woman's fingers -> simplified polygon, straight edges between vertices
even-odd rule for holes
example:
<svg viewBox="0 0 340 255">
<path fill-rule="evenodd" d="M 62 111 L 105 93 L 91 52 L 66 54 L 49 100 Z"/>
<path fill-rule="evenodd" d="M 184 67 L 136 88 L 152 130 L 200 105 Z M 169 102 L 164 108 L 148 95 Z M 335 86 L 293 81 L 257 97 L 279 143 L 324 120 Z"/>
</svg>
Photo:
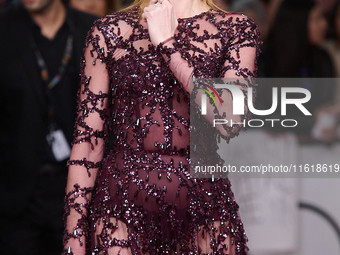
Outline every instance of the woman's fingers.
<svg viewBox="0 0 340 255">
<path fill-rule="evenodd" d="M 149 6 L 145 7 L 141 18 L 147 22 L 147 28 L 149 32 L 150 38 L 152 42 L 155 46 L 174 35 L 175 30 L 178 25 L 176 15 L 173 8 L 172 4 L 167 0 L 151 0 Z"/>
<path fill-rule="evenodd" d="M 145 14 L 145 18 L 149 18 L 156 15 L 160 13 L 165 10 L 161 10 L 165 7 L 161 5 L 162 4 L 159 4 L 159 2 L 157 6 L 151 5 L 148 6 L 144 8 L 143 14 Z"/>
<path fill-rule="evenodd" d="M 172 6 L 171 2 L 167 1 L 169 0 L 165 0 L 162 2 L 162 6 L 167 7 L 167 9 L 172 11 L 173 10 L 173 6 Z"/>
</svg>

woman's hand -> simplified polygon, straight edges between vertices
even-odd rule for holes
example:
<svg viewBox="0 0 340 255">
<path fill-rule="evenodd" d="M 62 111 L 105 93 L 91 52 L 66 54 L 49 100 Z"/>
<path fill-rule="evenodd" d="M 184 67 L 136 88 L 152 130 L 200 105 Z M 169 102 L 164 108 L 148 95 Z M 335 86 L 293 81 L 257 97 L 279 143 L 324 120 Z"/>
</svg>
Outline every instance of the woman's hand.
<svg viewBox="0 0 340 255">
<path fill-rule="evenodd" d="M 178 24 L 177 17 L 174 9 L 172 3 L 168 0 L 151 0 L 149 6 L 144 8 L 144 11 L 142 15 L 142 24 L 146 25 L 149 32 L 150 38 L 154 46 L 156 46 L 160 43 L 173 36 Z"/>
</svg>

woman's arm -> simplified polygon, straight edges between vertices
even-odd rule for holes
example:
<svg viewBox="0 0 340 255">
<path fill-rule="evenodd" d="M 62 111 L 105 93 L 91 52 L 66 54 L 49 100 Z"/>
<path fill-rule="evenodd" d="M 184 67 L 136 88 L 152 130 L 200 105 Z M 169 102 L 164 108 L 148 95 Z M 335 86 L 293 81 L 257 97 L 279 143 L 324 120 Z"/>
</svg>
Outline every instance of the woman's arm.
<svg viewBox="0 0 340 255">
<path fill-rule="evenodd" d="M 214 119 L 224 119 L 228 121 L 228 125 L 216 125 L 216 129 L 219 131 L 223 138 L 227 139 L 231 136 L 236 136 L 243 125 L 236 125 L 230 128 L 231 121 L 234 123 L 243 123 L 248 121 L 250 117 L 247 105 L 248 88 L 256 86 L 251 78 L 256 77 L 256 73 L 257 67 L 256 62 L 260 50 L 259 47 L 261 43 L 257 26 L 252 20 L 242 15 L 231 15 L 232 19 L 224 24 L 229 28 L 221 32 L 223 66 L 216 66 L 216 69 L 220 70 L 218 77 L 209 77 L 210 70 L 203 70 L 195 66 L 189 61 L 184 59 L 180 51 L 179 43 L 172 37 L 159 44 L 157 48 L 168 64 L 170 69 L 186 91 L 190 94 L 197 106 L 201 106 L 201 96 L 206 93 L 203 89 L 210 90 L 201 80 L 190 85 L 192 78 L 223 78 L 239 88 L 243 94 L 244 98 L 244 115 L 233 115 L 233 98 L 229 90 L 223 89 L 216 89 L 221 99 L 222 105 L 215 95 L 216 105 L 212 99 L 210 99 L 208 94 L 207 114 L 204 116 L 210 123 L 214 123 Z M 206 79 L 205 83 L 213 87 L 215 81 Z M 253 101 L 255 98 L 255 89 L 253 89 Z M 234 34 L 229 32 L 234 30 Z"/>
<path fill-rule="evenodd" d="M 108 127 L 107 122 L 109 114 L 108 110 L 109 100 L 108 96 L 109 88 L 109 77 L 105 62 L 105 55 L 106 50 L 104 38 L 98 29 L 99 25 L 98 19 L 94 24 L 87 37 L 83 56 L 81 62 L 81 81 L 78 92 L 78 104 L 73 145 L 70 159 L 68 163 L 69 167 L 65 201 L 65 227 L 63 241 L 64 249 L 63 254 L 85 254 L 86 250 L 85 243 L 88 236 L 89 225 L 87 220 L 87 216 L 97 172 L 102 163 Z"/>
</svg>

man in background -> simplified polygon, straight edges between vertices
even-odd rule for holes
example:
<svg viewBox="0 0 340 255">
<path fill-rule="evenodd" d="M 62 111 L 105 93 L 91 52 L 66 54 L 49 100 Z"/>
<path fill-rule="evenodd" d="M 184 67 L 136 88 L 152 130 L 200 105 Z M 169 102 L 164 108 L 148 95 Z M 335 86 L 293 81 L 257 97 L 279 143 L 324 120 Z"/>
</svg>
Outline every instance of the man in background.
<svg viewBox="0 0 340 255">
<path fill-rule="evenodd" d="M 24 0 L 0 11 L 0 29 L 1 33 L 0 48 L 0 87 L 1 91 L 0 108 L 0 163 L 1 167 L 0 188 L 0 199 L 1 203 L 0 218 L 0 240 L 1 254 L 21 255 L 60 254 L 62 250 L 62 234 L 64 226 L 62 220 L 67 171 L 66 162 L 69 156 L 75 118 L 77 88 L 79 83 L 80 61 L 87 33 L 96 17 L 70 8 L 60 0 Z"/>
</svg>

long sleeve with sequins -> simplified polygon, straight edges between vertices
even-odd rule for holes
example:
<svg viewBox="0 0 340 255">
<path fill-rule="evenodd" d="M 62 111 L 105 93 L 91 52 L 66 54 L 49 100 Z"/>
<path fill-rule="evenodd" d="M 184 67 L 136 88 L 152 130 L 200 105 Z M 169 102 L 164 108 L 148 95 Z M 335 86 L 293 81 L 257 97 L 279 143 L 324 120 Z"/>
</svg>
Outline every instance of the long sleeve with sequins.
<svg viewBox="0 0 340 255">
<path fill-rule="evenodd" d="M 109 99 L 108 95 L 109 85 L 109 77 L 105 62 L 105 54 L 106 50 L 104 38 L 100 31 L 100 22 L 95 22 L 87 37 L 83 57 L 81 61 L 81 81 L 78 92 L 78 106 L 73 145 L 70 159 L 68 163 L 69 169 L 65 201 L 65 226 L 63 242 L 64 246 L 64 250 L 63 254 L 85 254 L 85 241 L 88 237 L 88 226 L 87 213 L 89 206 L 98 169 L 102 163 L 103 158 L 105 141 L 107 137 L 108 121 L 109 112 L 108 111 Z"/>
<path fill-rule="evenodd" d="M 218 28 L 218 33 L 215 34 L 210 32 L 209 22 L 194 25 L 196 19 L 187 19 L 185 25 L 190 28 L 187 34 L 180 33 L 160 44 L 157 48 L 162 54 L 176 78 L 180 81 L 185 91 L 190 92 L 197 106 L 201 105 L 201 96 L 204 92 L 198 84 L 190 85 L 190 81 L 193 77 L 198 78 L 227 78 L 242 90 L 245 100 L 247 100 L 248 87 L 255 87 L 251 78 L 256 77 L 257 66 L 256 61 L 260 51 L 259 47 L 261 42 L 257 25 L 249 18 L 243 15 L 235 14 L 223 14 L 228 17 L 220 20 L 208 19 L 214 26 Z M 247 108 L 247 101 L 245 101 L 245 106 L 244 115 L 234 115 L 232 111 L 233 98 L 229 90 L 218 90 L 221 100 L 221 104 L 214 104 L 213 100 L 208 101 L 206 119 L 211 123 L 216 119 L 225 119 L 232 123 L 240 123 L 232 126 L 226 125 L 216 125 L 216 128 L 224 139 L 228 140 L 238 134 L 242 126 L 241 123 L 250 119 L 250 114 Z M 210 55 L 199 54 L 208 49 L 210 47 Z M 255 100 L 257 90 L 253 89 L 252 99 Z M 224 63 L 217 63 L 213 60 L 218 58 L 222 59 Z M 216 44 L 216 39 L 219 39 L 220 45 Z M 190 41 L 190 45 L 185 44 L 186 41 Z M 223 67 L 216 70 L 219 66 Z"/>
</svg>

